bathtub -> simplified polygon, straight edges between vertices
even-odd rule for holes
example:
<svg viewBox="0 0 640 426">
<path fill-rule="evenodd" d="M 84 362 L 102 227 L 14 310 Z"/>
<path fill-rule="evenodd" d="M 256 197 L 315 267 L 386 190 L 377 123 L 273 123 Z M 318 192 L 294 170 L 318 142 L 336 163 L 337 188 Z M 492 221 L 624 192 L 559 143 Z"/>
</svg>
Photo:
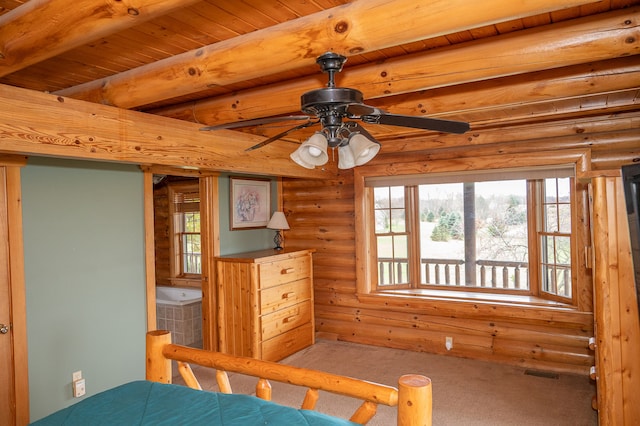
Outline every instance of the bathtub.
<svg viewBox="0 0 640 426">
<path fill-rule="evenodd" d="M 182 306 L 201 301 L 202 297 L 202 293 L 201 289 L 163 286 L 156 286 L 156 303 L 160 304 L 178 306 Z"/>
<path fill-rule="evenodd" d="M 169 330 L 172 334 L 172 342 L 178 344 L 202 348 L 202 289 L 194 288 L 170 287 L 166 286 L 156 286 L 156 312 L 157 328 L 161 330 Z"/>
</svg>

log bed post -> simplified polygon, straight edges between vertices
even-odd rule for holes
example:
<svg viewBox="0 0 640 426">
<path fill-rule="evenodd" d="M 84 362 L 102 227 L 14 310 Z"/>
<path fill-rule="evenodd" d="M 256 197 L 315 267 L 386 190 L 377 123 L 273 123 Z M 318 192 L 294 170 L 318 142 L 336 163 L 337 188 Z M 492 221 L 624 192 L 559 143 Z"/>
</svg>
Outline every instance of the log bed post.
<svg viewBox="0 0 640 426">
<path fill-rule="evenodd" d="M 409 374 L 400 377 L 398 385 L 397 424 L 404 426 L 432 426 L 432 385 L 430 379 L 421 375 Z"/>
<path fill-rule="evenodd" d="M 171 333 L 166 330 L 155 330 L 147 333 L 146 338 L 146 380 L 162 383 L 171 383 L 172 375 L 171 360 L 164 356 L 162 348 L 167 345 L 171 344 Z"/>
</svg>

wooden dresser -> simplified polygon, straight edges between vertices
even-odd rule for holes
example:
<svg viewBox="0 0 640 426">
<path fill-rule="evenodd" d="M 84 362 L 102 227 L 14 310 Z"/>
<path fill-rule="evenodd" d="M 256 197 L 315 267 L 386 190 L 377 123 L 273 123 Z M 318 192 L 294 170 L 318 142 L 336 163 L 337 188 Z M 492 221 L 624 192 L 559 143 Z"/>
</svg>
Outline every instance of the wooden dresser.
<svg viewBox="0 0 640 426">
<path fill-rule="evenodd" d="M 314 330 L 312 256 L 313 250 L 285 250 L 278 251 L 271 249 L 216 257 L 218 301 L 218 321 L 219 351 L 226 353 L 272 361 L 277 361 L 314 343 Z"/>
</svg>

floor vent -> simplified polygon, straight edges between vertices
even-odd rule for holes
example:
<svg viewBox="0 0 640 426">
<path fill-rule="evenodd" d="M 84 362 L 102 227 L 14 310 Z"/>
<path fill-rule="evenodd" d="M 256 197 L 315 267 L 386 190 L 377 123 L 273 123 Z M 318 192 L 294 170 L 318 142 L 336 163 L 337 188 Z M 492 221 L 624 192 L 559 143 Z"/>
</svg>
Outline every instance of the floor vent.
<svg viewBox="0 0 640 426">
<path fill-rule="evenodd" d="M 528 369 L 523 373 L 526 375 L 555 379 L 559 379 L 559 375 L 557 373 L 534 370 L 530 370 Z"/>
</svg>

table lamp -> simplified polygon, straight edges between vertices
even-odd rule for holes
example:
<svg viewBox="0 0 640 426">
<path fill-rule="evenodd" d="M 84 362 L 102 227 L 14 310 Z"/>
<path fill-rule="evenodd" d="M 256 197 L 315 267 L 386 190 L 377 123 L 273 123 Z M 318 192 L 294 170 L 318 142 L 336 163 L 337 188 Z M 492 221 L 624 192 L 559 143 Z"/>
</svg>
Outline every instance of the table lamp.
<svg viewBox="0 0 640 426">
<path fill-rule="evenodd" d="M 277 211 L 273 213 L 273 214 L 268 224 L 267 223 L 267 228 L 276 230 L 276 234 L 274 238 L 274 242 L 276 246 L 274 250 L 282 250 L 283 248 L 281 245 L 283 238 L 280 231 L 290 229 L 289 225 L 283 212 Z"/>
</svg>

